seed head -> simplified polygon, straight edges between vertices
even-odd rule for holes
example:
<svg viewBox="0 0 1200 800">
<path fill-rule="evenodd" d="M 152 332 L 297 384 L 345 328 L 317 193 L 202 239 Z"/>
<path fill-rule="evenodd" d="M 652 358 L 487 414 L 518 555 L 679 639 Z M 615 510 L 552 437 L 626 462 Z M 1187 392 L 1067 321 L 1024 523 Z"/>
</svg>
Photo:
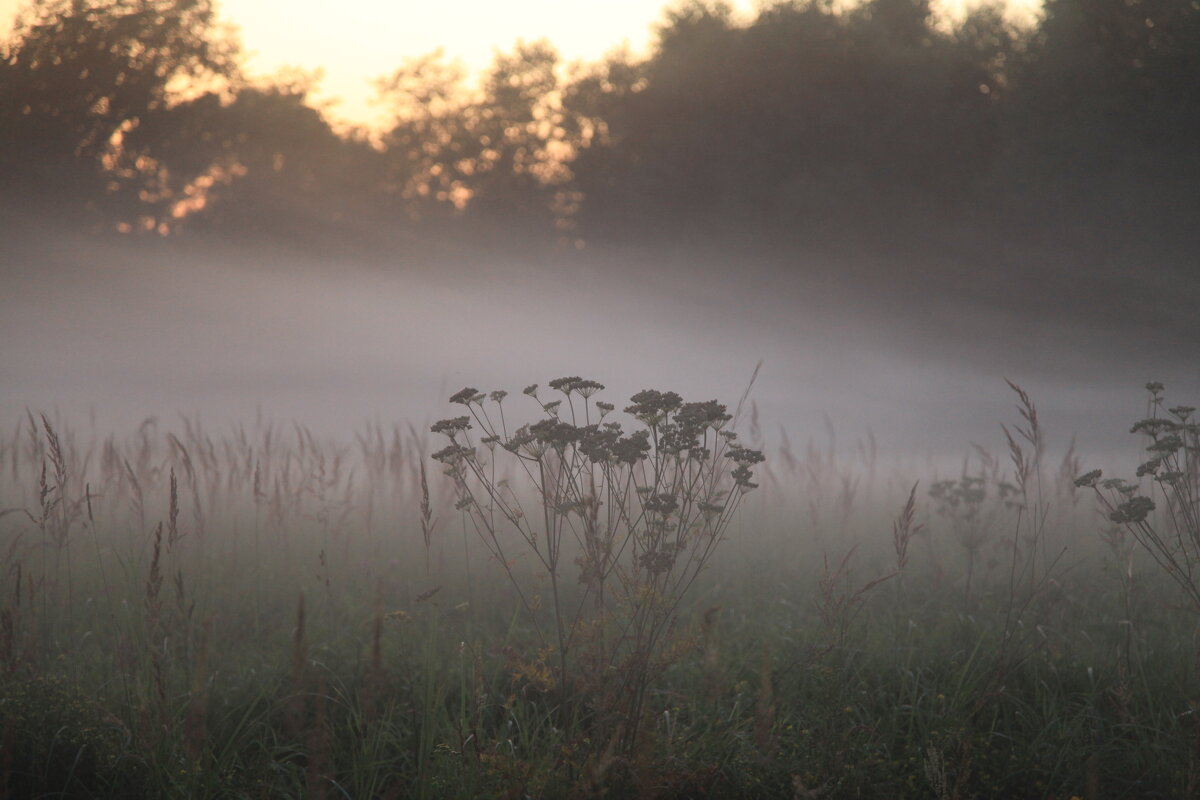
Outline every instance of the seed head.
<svg viewBox="0 0 1200 800">
<path fill-rule="evenodd" d="M 1142 433 L 1154 437 L 1166 431 L 1174 430 L 1178 427 L 1177 423 L 1171 420 L 1155 417 L 1141 420 L 1134 424 L 1130 429 L 1130 433 Z"/>
<path fill-rule="evenodd" d="M 1162 466 L 1164 456 L 1159 456 L 1149 460 L 1138 466 L 1136 473 L 1137 477 L 1142 477 L 1148 474 L 1155 475 L 1158 469 Z"/>
<path fill-rule="evenodd" d="M 674 392 L 662 392 L 655 390 L 644 390 L 631 397 L 632 405 L 625 408 L 626 413 L 631 414 L 649 425 L 655 425 L 659 422 L 668 414 L 678 409 L 682 404 L 682 398 Z"/>
<path fill-rule="evenodd" d="M 437 422 L 431 427 L 431 432 L 436 434 L 441 433 L 453 438 L 457 433 L 471 429 L 470 419 L 466 416 L 463 416 L 454 418 L 444 419 Z"/>
<path fill-rule="evenodd" d="M 728 414 L 726 407 L 715 400 L 710 401 L 687 403 L 683 405 L 675 415 L 675 421 L 682 426 L 701 429 L 708 427 L 719 430 L 724 424 L 732 419 L 732 415 Z"/>
<path fill-rule="evenodd" d="M 595 381 L 585 379 L 578 382 L 574 388 L 576 392 L 586 399 L 598 392 L 603 390 L 605 386 Z"/>
<path fill-rule="evenodd" d="M 1154 502 L 1149 498 L 1142 496 L 1136 496 L 1118 506 L 1110 515 L 1111 520 L 1118 523 L 1133 524 L 1143 522 L 1146 518 L 1155 508 Z"/>
<path fill-rule="evenodd" d="M 1195 411 L 1195 407 L 1179 405 L 1167 410 L 1182 421 L 1186 421 L 1191 414 Z"/>
<path fill-rule="evenodd" d="M 450 402 L 459 404 L 468 405 L 472 402 L 475 402 L 475 398 L 481 395 L 476 388 L 468 387 L 461 390 L 450 397 Z"/>
<path fill-rule="evenodd" d="M 743 447 L 739 445 L 733 445 L 726 453 L 726 457 L 730 458 L 740 465 L 747 466 L 762 462 L 766 459 L 761 451 Z"/>
<path fill-rule="evenodd" d="M 658 493 L 648 498 L 644 503 L 644 509 L 648 512 L 666 516 L 676 510 L 678 503 L 674 495 L 669 493 Z"/>
<path fill-rule="evenodd" d="M 452 444 L 432 454 L 433 459 L 451 466 L 459 464 L 462 460 L 475 458 L 476 454 L 474 448 L 464 446 L 456 444 Z"/>
<path fill-rule="evenodd" d="M 613 456 L 620 462 L 632 465 L 644 459 L 650 451 L 649 432 L 645 430 L 640 430 L 618 440 L 612 447 Z"/>
<path fill-rule="evenodd" d="M 561 451 L 580 438 L 580 430 L 569 423 L 550 419 L 546 419 L 533 424 L 529 428 L 529 433 L 533 435 L 536 440 Z"/>
</svg>

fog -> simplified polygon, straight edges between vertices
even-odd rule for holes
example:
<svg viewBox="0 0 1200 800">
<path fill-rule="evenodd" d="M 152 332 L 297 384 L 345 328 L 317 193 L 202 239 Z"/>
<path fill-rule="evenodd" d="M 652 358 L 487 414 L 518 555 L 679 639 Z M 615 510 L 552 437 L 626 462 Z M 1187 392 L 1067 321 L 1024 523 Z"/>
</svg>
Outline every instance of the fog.
<svg viewBox="0 0 1200 800">
<path fill-rule="evenodd" d="M 398 61 L 376 86 L 387 123 L 371 135 L 332 128 L 308 80 L 243 81 L 247 55 L 205 4 L 162 4 L 38 6 L 3 46 L 0 74 L 0 423 L 14 427 L 28 408 L 100 434 L 129 430 L 149 414 L 170 422 L 188 414 L 219 428 L 263 416 L 344 440 L 368 421 L 427 423 L 448 413 L 447 396 L 466 385 L 513 390 L 569 374 L 602 381 L 614 403 L 647 386 L 735 404 L 761 361 L 746 416 L 765 440 L 835 440 L 845 450 L 871 435 L 885 457 L 917 464 L 955 462 L 975 444 L 1003 451 L 1001 424 L 1017 421 L 1007 379 L 1029 391 L 1053 447 L 1063 451 L 1074 436 L 1084 457 L 1130 463 L 1140 446 L 1126 431 L 1145 410 L 1145 382 L 1163 381 L 1169 404 L 1195 401 L 1200 384 L 1193 348 L 1200 329 L 1196 272 L 1200 30 L 1194 5 L 1053 1 L 1023 28 L 989 7 L 942 25 L 924 0 L 769 4 L 742 19 L 717 2 L 667 7 L 645 55 L 618 52 L 570 70 L 552 42 L 520 42 L 495 57 L 474 88 L 439 56 Z"/>
<path fill-rule="evenodd" d="M 567 252 L 533 261 L 470 250 L 424 257 L 364 258 L 217 241 L 182 243 L 84 239 L 61 235 L 29 236 L 24 246 L 7 246 L 0 306 L 0 402 L 9 431 L 26 410 L 51 413 L 67 426 L 104 435 L 131 431 L 147 415 L 171 424 L 188 414 L 219 430 L 262 416 L 346 441 L 368 421 L 425 425 L 450 413 L 447 397 L 464 386 L 511 391 L 574 373 L 606 383 L 605 397 L 618 404 L 643 387 L 675 390 L 688 399 L 717 399 L 734 406 L 761 361 L 742 425 L 755 421 L 767 442 L 776 442 L 782 429 L 795 445 L 814 440 L 850 451 L 870 434 L 887 460 L 921 466 L 956 463 L 976 444 L 1003 452 L 1002 424 L 1018 423 L 1008 379 L 1030 392 L 1054 450 L 1062 452 L 1074 436 L 1086 462 L 1134 465 L 1139 443 L 1126 431 L 1145 410 L 1145 381 L 1166 382 L 1168 402 L 1187 402 L 1198 397 L 1197 367 L 1152 336 L 1138 334 L 1098 307 L 1089 318 L 1033 319 L 1012 303 L 898 292 L 886 281 L 863 282 L 835 264 L 817 260 L 791 271 L 714 254 L 709 264 L 678 264 L 678 254 Z"/>
</svg>

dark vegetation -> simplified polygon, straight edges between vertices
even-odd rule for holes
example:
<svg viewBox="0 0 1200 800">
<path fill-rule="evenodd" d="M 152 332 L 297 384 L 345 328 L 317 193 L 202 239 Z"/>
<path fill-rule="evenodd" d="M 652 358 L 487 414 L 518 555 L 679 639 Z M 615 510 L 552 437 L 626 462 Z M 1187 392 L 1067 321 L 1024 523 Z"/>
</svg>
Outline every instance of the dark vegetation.
<svg viewBox="0 0 1200 800">
<path fill-rule="evenodd" d="M 518 253 L 557 248 L 652 248 L 657 252 L 720 252 L 796 264 L 798 253 L 836 255 L 849 268 L 895 288 L 930 289 L 964 298 L 1019 296 L 1026 308 L 1072 317 L 1119 298 L 1128 326 L 1195 331 L 1194 315 L 1172 302 L 1182 291 L 1194 299 L 1200 164 L 1200 10 L 1192 0 L 1049 0 L 1036 27 L 1016 28 L 986 4 L 952 27 L 936 26 L 926 0 L 872 0 L 838 13 L 821 0 L 773 4 L 739 25 L 719 3 L 686 2 L 665 11 L 653 52 L 644 60 L 617 53 L 601 63 L 565 66 L 547 42 L 523 43 L 499 56 L 476 90 L 437 55 L 409 61 L 379 82 L 380 97 L 394 112 L 392 125 L 377 135 L 336 130 L 308 98 L 309 79 L 250 80 L 243 76 L 238 42 L 218 23 L 209 0 L 41 0 L 24 12 L 0 62 L 0 200 L 10 221 L 32 213 L 82 229 L 248 237 L 392 256 L 466 245 Z"/>
<path fill-rule="evenodd" d="M 189 418 L 170 430 L 151 418 L 130 435 L 81 435 L 46 417 L 30 416 L 0 444 L 0 795 L 13 798 L 594 798 L 1182 798 L 1200 791 L 1196 640 L 1200 428 L 1154 384 L 1148 416 L 1135 426 L 1150 457 L 1135 483 L 1087 472 L 1073 452 L 1053 465 L 1033 401 L 1021 390 L 1004 458 L 980 448 L 959 474 L 915 476 L 879 465 L 867 449 L 851 464 L 823 447 L 748 449 L 761 443 L 753 415 L 742 438 L 717 403 L 684 404 L 672 393 L 640 392 L 625 416 L 588 397 L 594 382 L 568 377 L 554 382 L 578 397 L 544 390 L 508 399 L 466 388 L 455 396 L 469 414 L 437 422 L 437 442 L 408 428 L 367 427 L 350 446 L 261 420 L 221 436 Z M 616 417 L 634 433 L 604 427 Z"/>
</svg>

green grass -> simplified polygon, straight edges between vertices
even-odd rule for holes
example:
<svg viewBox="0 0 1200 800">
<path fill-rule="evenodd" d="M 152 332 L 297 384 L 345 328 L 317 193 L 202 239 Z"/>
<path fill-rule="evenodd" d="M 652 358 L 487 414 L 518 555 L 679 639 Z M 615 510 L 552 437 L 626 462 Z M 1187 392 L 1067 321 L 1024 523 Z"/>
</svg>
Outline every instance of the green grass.
<svg viewBox="0 0 1200 800">
<path fill-rule="evenodd" d="M 898 476 L 839 504 L 841 478 L 876 467 L 768 456 L 768 473 L 687 595 L 652 670 L 635 748 L 623 751 L 597 694 L 564 686 L 511 582 L 453 506 L 453 488 L 430 477 L 429 547 L 421 526 L 420 438 L 367 431 L 354 449 L 275 429 L 215 438 L 191 424 L 173 441 L 152 427 L 124 441 L 81 443 L 62 426 L 31 420 L 0 446 L 0 508 L 18 509 L 0 518 L 0 797 L 254 798 L 711 797 L 1173 798 L 1193 795 L 1199 783 L 1195 610 L 1148 556 L 1098 536 L 1103 519 L 1073 485 L 1027 470 L 1024 509 L 1004 502 L 1021 479 L 1019 464 L 984 474 L 979 509 L 956 512 L 918 488 L 907 565 L 894 577 L 893 524 L 915 479 L 931 487 L 935 476 Z M 510 566 L 531 596 L 549 597 L 549 579 L 529 558 Z M 585 588 L 559 586 L 567 607 Z M 552 610 L 541 604 L 541 624 L 553 626 Z"/>
</svg>

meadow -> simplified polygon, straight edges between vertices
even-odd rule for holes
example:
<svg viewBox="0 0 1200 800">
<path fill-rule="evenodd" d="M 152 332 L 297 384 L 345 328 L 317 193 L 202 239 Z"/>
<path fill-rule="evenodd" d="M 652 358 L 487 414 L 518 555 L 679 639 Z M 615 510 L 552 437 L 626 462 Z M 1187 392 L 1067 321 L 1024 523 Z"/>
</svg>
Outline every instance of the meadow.
<svg viewBox="0 0 1200 800">
<path fill-rule="evenodd" d="M 1073 449 L 1051 459 L 1034 400 L 1014 385 L 1004 453 L 965 446 L 962 468 L 943 474 L 881 463 L 868 438 L 852 453 L 820 439 L 803 446 L 765 437 L 751 403 L 687 402 L 667 391 L 609 400 L 594 381 L 568 377 L 512 394 L 463 389 L 433 425 L 367 425 L 348 443 L 261 418 L 215 433 L 191 417 L 108 434 L 30 411 L 0 442 L 0 798 L 694 798 L 1182 798 L 1200 793 L 1196 611 L 1197 426 L 1154 385 L 1130 449 L 1149 448 L 1149 461 L 1130 460 L 1123 483 L 1097 476 Z"/>
</svg>

